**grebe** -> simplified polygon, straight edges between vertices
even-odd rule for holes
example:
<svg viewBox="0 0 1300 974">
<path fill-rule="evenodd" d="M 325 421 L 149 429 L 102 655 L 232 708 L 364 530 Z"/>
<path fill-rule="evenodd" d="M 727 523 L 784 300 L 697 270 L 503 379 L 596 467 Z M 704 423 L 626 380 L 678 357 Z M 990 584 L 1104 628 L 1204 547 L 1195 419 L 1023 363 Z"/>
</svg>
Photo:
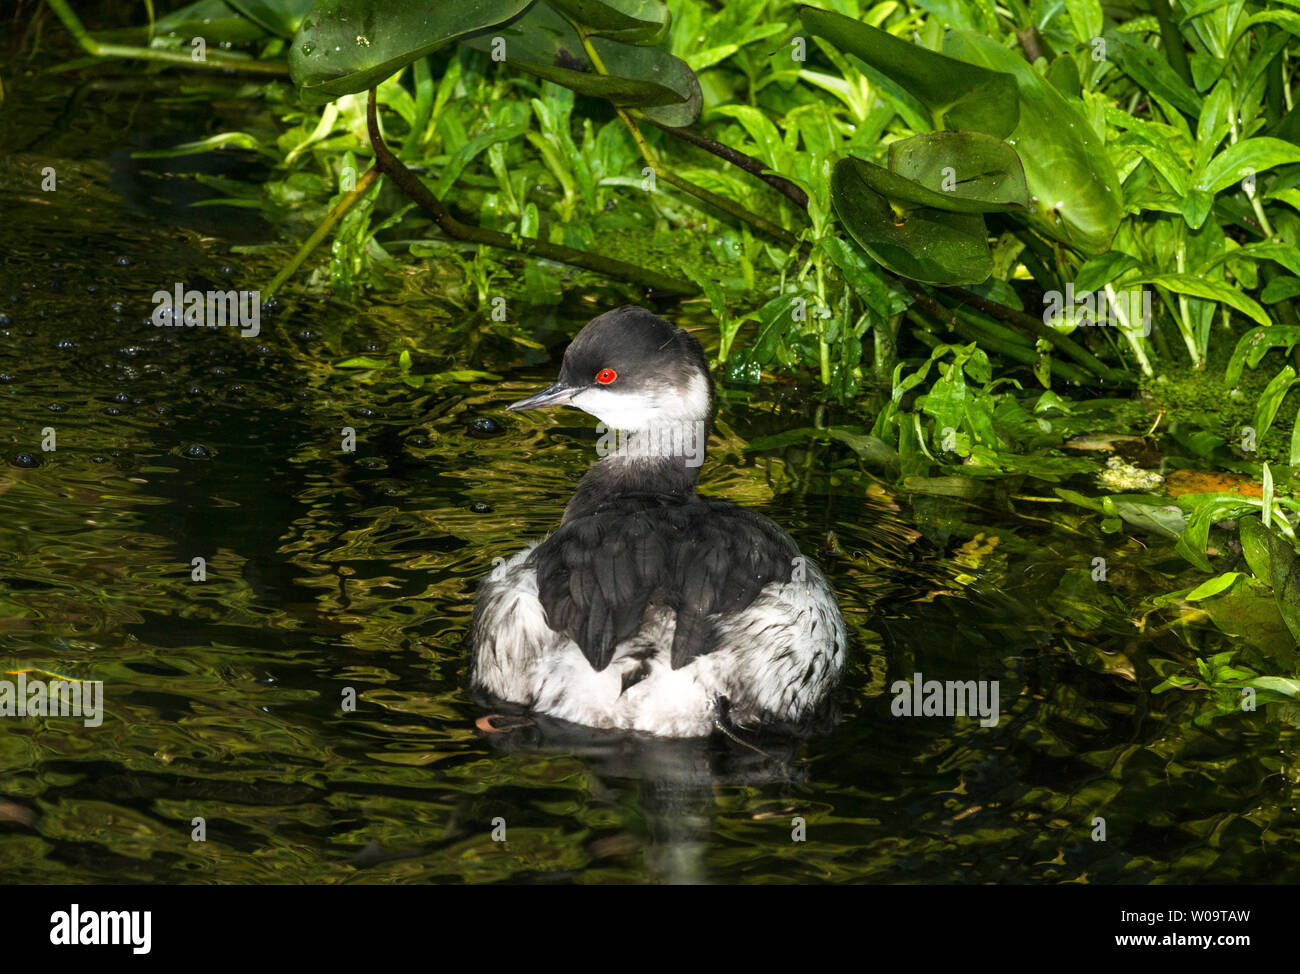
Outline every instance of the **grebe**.
<svg viewBox="0 0 1300 974">
<path fill-rule="evenodd" d="M 556 532 L 509 558 L 481 584 L 472 626 L 471 687 L 481 693 L 579 724 L 676 737 L 705 736 L 716 728 L 798 727 L 823 715 L 845 666 L 847 631 L 830 585 L 814 562 L 802 556 L 792 539 L 769 518 L 727 502 L 700 498 L 695 489 L 714 406 L 713 388 L 704 352 L 694 338 L 647 310 L 628 305 L 590 320 L 566 350 L 558 382 L 507 408 L 516 411 L 567 404 L 593 415 L 612 431 L 602 436 L 606 454 L 583 476 Z"/>
</svg>

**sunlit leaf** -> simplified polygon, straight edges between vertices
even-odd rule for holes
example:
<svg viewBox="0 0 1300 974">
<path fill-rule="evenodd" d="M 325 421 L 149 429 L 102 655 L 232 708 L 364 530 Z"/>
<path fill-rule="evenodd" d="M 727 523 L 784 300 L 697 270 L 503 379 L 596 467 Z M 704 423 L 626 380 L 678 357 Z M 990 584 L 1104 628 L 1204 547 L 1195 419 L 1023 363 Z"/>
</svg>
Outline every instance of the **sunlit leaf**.
<svg viewBox="0 0 1300 974">
<path fill-rule="evenodd" d="M 950 129 L 983 132 L 1003 139 L 1016 129 L 1018 117 L 1015 81 L 1000 71 L 992 71 L 933 52 L 849 17 L 804 5 L 798 15 L 809 33 L 825 38 L 840 49 L 853 55 L 898 83 L 929 109 L 940 126 Z"/>
<path fill-rule="evenodd" d="M 1017 54 L 989 38 L 966 31 L 951 31 L 944 39 L 944 52 L 966 61 L 1015 76 L 1020 104 L 1018 125 L 1006 140 L 1016 151 L 1024 167 L 1029 192 L 1037 199 L 1035 225 L 1049 234 L 1070 243 L 1093 255 L 1107 250 L 1123 216 L 1119 178 L 1099 136 L 1081 113 Z"/>
</svg>

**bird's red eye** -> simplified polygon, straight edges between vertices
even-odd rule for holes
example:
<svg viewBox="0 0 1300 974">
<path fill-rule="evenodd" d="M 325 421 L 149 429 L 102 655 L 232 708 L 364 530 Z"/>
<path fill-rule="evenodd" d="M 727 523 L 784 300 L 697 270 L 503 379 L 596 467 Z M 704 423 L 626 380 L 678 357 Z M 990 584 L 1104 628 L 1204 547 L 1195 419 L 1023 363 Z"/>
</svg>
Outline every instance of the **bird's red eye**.
<svg viewBox="0 0 1300 974">
<path fill-rule="evenodd" d="M 604 385 L 612 384 L 617 379 L 618 375 L 616 371 L 609 368 L 604 368 L 596 376 L 597 383 Z"/>
</svg>

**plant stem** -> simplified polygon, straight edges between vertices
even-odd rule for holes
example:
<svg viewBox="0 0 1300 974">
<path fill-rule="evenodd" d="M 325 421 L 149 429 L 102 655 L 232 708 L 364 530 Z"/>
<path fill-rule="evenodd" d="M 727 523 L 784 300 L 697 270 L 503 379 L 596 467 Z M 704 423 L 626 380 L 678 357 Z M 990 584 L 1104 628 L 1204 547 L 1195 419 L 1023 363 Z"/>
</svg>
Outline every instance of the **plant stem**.
<svg viewBox="0 0 1300 974">
<path fill-rule="evenodd" d="M 1121 332 L 1129 343 L 1135 355 L 1144 374 L 1149 378 L 1153 378 L 1154 374 L 1146 350 L 1146 344 L 1143 336 L 1135 331 L 1116 295 L 1111 285 L 1107 284 L 1104 288 L 1111 306 L 1120 320 Z"/>
<path fill-rule="evenodd" d="M 719 209 L 733 217 L 789 247 L 797 246 L 798 239 L 787 230 L 757 215 L 735 202 L 696 185 L 660 163 L 633 119 L 624 107 L 614 106 L 617 112 L 629 130 L 643 158 L 655 175 L 684 192 Z M 601 76 L 609 73 L 587 34 L 580 25 L 565 16 L 577 34 L 593 66 Z"/>
<path fill-rule="evenodd" d="M 282 285 L 293 275 L 312 252 L 324 239 L 342 217 L 378 179 L 379 171 L 377 167 L 372 165 L 359 179 L 354 189 L 343 196 L 313 233 L 275 277 L 264 289 L 264 300 L 275 294 Z"/>
<path fill-rule="evenodd" d="M 717 141 L 702 133 L 690 128 L 669 126 L 639 111 L 633 111 L 634 117 L 655 126 L 669 135 L 696 146 L 730 163 L 755 176 L 783 194 L 800 208 L 806 210 L 808 202 L 807 194 L 794 183 L 771 171 L 761 161 Z"/>
<path fill-rule="evenodd" d="M 1204 356 L 1199 348 L 1190 320 L 1190 310 L 1187 297 L 1181 293 L 1176 298 L 1179 311 L 1178 326 L 1190 355 L 1195 370 L 1203 370 L 1205 366 Z M 1175 256 L 1177 273 L 1182 274 L 1186 272 L 1185 231 L 1180 223 L 1178 229 L 1178 239 Z"/>
<path fill-rule="evenodd" d="M 367 118 L 370 141 L 375 155 L 375 167 L 390 178 L 412 200 L 429 214 L 443 232 L 454 239 L 492 246 L 584 268 L 614 279 L 629 281 L 651 289 L 692 294 L 699 293 L 699 285 L 672 277 L 616 259 L 590 253 L 536 239 L 526 238 L 464 223 L 454 218 L 428 188 L 388 150 L 379 131 L 376 104 L 376 90 L 371 88 L 367 104 Z"/>
<path fill-rule="evenodd" d="M 1128 380 L 1125 375 L 1108 367 L 1081 345 L 1068 336 L 1045 324 L 1040 319 L 989 300 L 964 289 L 953 287 L 945 287 L 940 290 L 961 302 L 967 303 L 986 314 L 1035 339 L 1044 339 L 1097 377 L 1109 382 L 1123 383 Z M 920 289 L 911 282 L 904 281 L 905 286 L 915 296 Z"/>
<path fill-rule="evenodd" d="M 84 51 L 96 57 L 119 57 L 158 61 L 185 65 L 189 67 L 241 71 L 288 76 L 288 65 L 280 61 L 259 61 L 251 59 L 235 58 L 219 54 L 205 54 L 204 60 L 194 60 L 189 53 L 137 46 L 102 43 L 92 37 L 64 0 L 45 0 Z"/>
</svg>

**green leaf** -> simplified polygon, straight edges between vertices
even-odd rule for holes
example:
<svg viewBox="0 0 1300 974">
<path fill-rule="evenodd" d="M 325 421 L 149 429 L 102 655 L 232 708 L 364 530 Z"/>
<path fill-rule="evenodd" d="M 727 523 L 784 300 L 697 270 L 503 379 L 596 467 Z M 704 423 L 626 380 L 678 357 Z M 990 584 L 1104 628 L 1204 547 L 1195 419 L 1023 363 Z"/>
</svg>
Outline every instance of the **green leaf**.
<svg viewBox="0 0 1300 974">
<path fill-rule="evenodd" d="M 1267 561 L 1267 571 L 1258 576 L 1272 587 L 1274 598 L 1285 622 L 1295 639 L 1300 641 L 1300 566 L 1293 546 L 1255 518 L 1247 517 L 1241 521 L 1239 527 L 1245 549 L 1248 539 L 1257 559 Z"/>
<path fill-rule="evenodd" d="M 1243 140 L 1227 147 L 1211 160 L 1195 181 L 1196 188 L 1208 193 L 1215 194 L 1250 175 L 1281 165 L 1300 161 L 1300 147 L 1278 139 L 1263 137 L 1257 137 Z"/>
<path fill-rule="evenodd" d="M 831 179 L 831 198 L 836 215 L 849 234 L 881 265 L 902 276 L 927 283 L 970 284 L 986 281 L 992 271 L 992 257 L 983 220 L 978 214 L 953 213 L 928 207 L 909 209 L 905 215 L 897 215 L 884 197 L 875 191 L 862 174 L 869 164 L 847 157 L 833 167 Z"/>
<path fill-rule="evenodd" d="M 1262 440 L 1271 426 L 1277 412 L 1287 393 L 1297 380 L 1297 374 L 1294 367 L 1289 364 L 1279 371 L 1268 384 L 1258 400 L 1253 421 L 1257 440 Z"/>
<path fill-rule="evenodd" d="M 175 11 L 156 21 L 154 25 L 154 45 L 174 35 L 187 45 L 194 36 L 203 36 L 209 45 L 223 43 L 242 44 L 265 38 L 267 31 L 261 25 L 245 16 L 223 0 L 200 0 L 195 3 Z"/>
<path fill-rule="evenodd" d="M 1269 577 L 1270 547 L 1262 523 L 1250 515 L 1238 522 L 1239 534 L 1245 559 L 1254 576 L 1267 584 Z"/>
<path fill-rule="evenodd" d="M 1268 282 L 1260 293 L 1260 301 L 1266 304 L 1274 303 L 1292 298 L 1300 294 L 1300 278 L 1290 277 L 1276 277 Z"/>
<path fill-rule="evenodd" d="M 1016 129 L 1018 117 L 1015 81 L 1004 73 L 984 69 L 931 51 L 846 16 L 803 5 L 798 13 L 805 29 L 853 55 L 898 83 L 927 107 L 942 127 L 983 132 L 1002 139 Z"/>
<path fill-rule="evenodd" d="M 1244 577 L 1243 573 L 1237 572 L 1228 572 L 1202 583 L 1185 596 L 1187 601 L 1198 601 L 1218 594 L 1231 586 L 1236 579 Z"/>
<path fill-rule="evenodd" d="M 549 5 L 587 29 L 588 33 L 612 37 L 627 43 L 638 44 L 656 43 L 666 35 L 671 19 L 669 9 L 657 0 L 547 0 Z"/>
<path fill-rule="evenodd" d="M 465 45 L 491 54 L 495 38 L 503 38 L 505 59 L 514 66 L 583 94 L 607 99 L 621 107 L 635 107 L 666 126 L 679 127 L 691 124 L 698 118 L 703 99 L 697 78 L 685 62 L 658 48 L 636 46 L 597 36 L 590 42 L 605 71 L 597 71 L 573 26 L 544 3 L 536 3 L 523 15 L 506 26 L 463 40 Z"/>
<path fill-rule="evenodd" d="M 1267 242 L 1249 244 L 1224 251 L 1199 267 L 1197 272 L 1202 274 L 1228 261 L 1244 258 L 1255 260 L 1272 260 L 1287 268 L 1293 275 L 1300 275 L 1300 249 L 1293 245 Z M 1294 280 L 1280 278 L 1276 280 Z"/>
<path fill-rule="evenodd" d="M 888 153 L 889 169 L 912 184 L 925 187 L 928 197 L 914 202 L 956 212 L 990 212 L 1012 208 L 1028 208 L 1030 201 L 1022 165 L 1014 150 L 1001 140 L 979 132 L 935 132 L 896 141 L 890 144 Z"/>
<path fill-rule="evenodd" d="M 1108 284 L 1116 284 L 1125 272 L 1139 267 L 1138 261 L 1129 255 L 1118 251 L 1109 251 L 1085 262 L 1076 273 L 1074 283 L 1076 295 L 1098 291 Z"/>
<path fill-rule="evenodd" d="M 1006 141 L 1014 147 L 1023 165 L 1029 192 L 1038 200 L 1032 222 L 1043 232 L 1095 255 L 1107 250 L 1123 217 L 1120 182 L 1104 144 L 1087 119 L 1021 57 L 992 39 L 968 32 L 950 31 L 944 40 L 944 51 L 969 62 L 1013 75 L 1019 89 L 1019 123 Z"/>
<path fill-rule="evenodd" d="M 1261 306 L 1238 289 L 1222 281 L 1205 280 L 1194 275 L 1170 273 L 1125 282 L 1130 288 L 1145 284 L 1163 287 L 1173 292 L 1224 303 L 1264 325 L 1271 325 L 1271 320 Z"/>
<path fill-rule="evenodd" d="M 1062 52 L 1051 63 L 1046 74 L 1047 80 L 1066 98 L 1080 99 L 1082 90 L 1082 84 L 1077 64 L 1070 52 Z"/>
<path fill-rule="evenodd" d="M 376 86 L 411 62 L 468 33 L 501 24 L 526 8 L 531 0 L 428 0 L 418 3 L 387 4 L 381 0 L 320 0 L 302 23 L 290 47 L 288 60 L 291 76 L 306 103 L 317 104 Z"/>
<path fill-rule="evenodd" d="M 865 460 L 884 466 L 897 466 L 899 461 L 898 453 L 881 439 L 857 429 L 846 427 L 829 427 L 825 430 L 829 437 L 845 444 Z"/>
<path fill-rule="evenodd" d="M 1224 384 L 1230 387 L 1238 385 L 1244 366 L 1255 368 L 1271 348 L 1285 347 L 1288 354 L 1291 348 L 1300 343 L 1300 327 L 1292 326 L 1272 325 L 1252 329 L 1244 334 L 1238 341 L 1225 372 Z"/>
<path fill-rule="evenodd" d="M 1095 38 L 1100 37 L 1104 26 L 1102 8 L 1099 0 L 1065 0 L 1065 5 L 1069 13 L 1075 37 L 1082 44 L 1086 44 Z"/>
<path fill-rule="evenodd" d="M 229 0 L 230 4 L 250 19 L 277 36 L 285 38 L 293 37 L 307 14 L 311 9 L 315 0 Z M 204 31 L 203 36 L 208 36 Z"/>
<path fill-rule="evenodd" d="M 1139 42 L 1128 35 L 1113 30 L 1104 34 L 1107 57 L 1143 88 L 1156 93 L 1184 113 L 1194 118 L 1200 114 L 1201 100 L 1193 89 L 1176 74 L 1167 61 L 1163 52 Z"/>
</svg>

